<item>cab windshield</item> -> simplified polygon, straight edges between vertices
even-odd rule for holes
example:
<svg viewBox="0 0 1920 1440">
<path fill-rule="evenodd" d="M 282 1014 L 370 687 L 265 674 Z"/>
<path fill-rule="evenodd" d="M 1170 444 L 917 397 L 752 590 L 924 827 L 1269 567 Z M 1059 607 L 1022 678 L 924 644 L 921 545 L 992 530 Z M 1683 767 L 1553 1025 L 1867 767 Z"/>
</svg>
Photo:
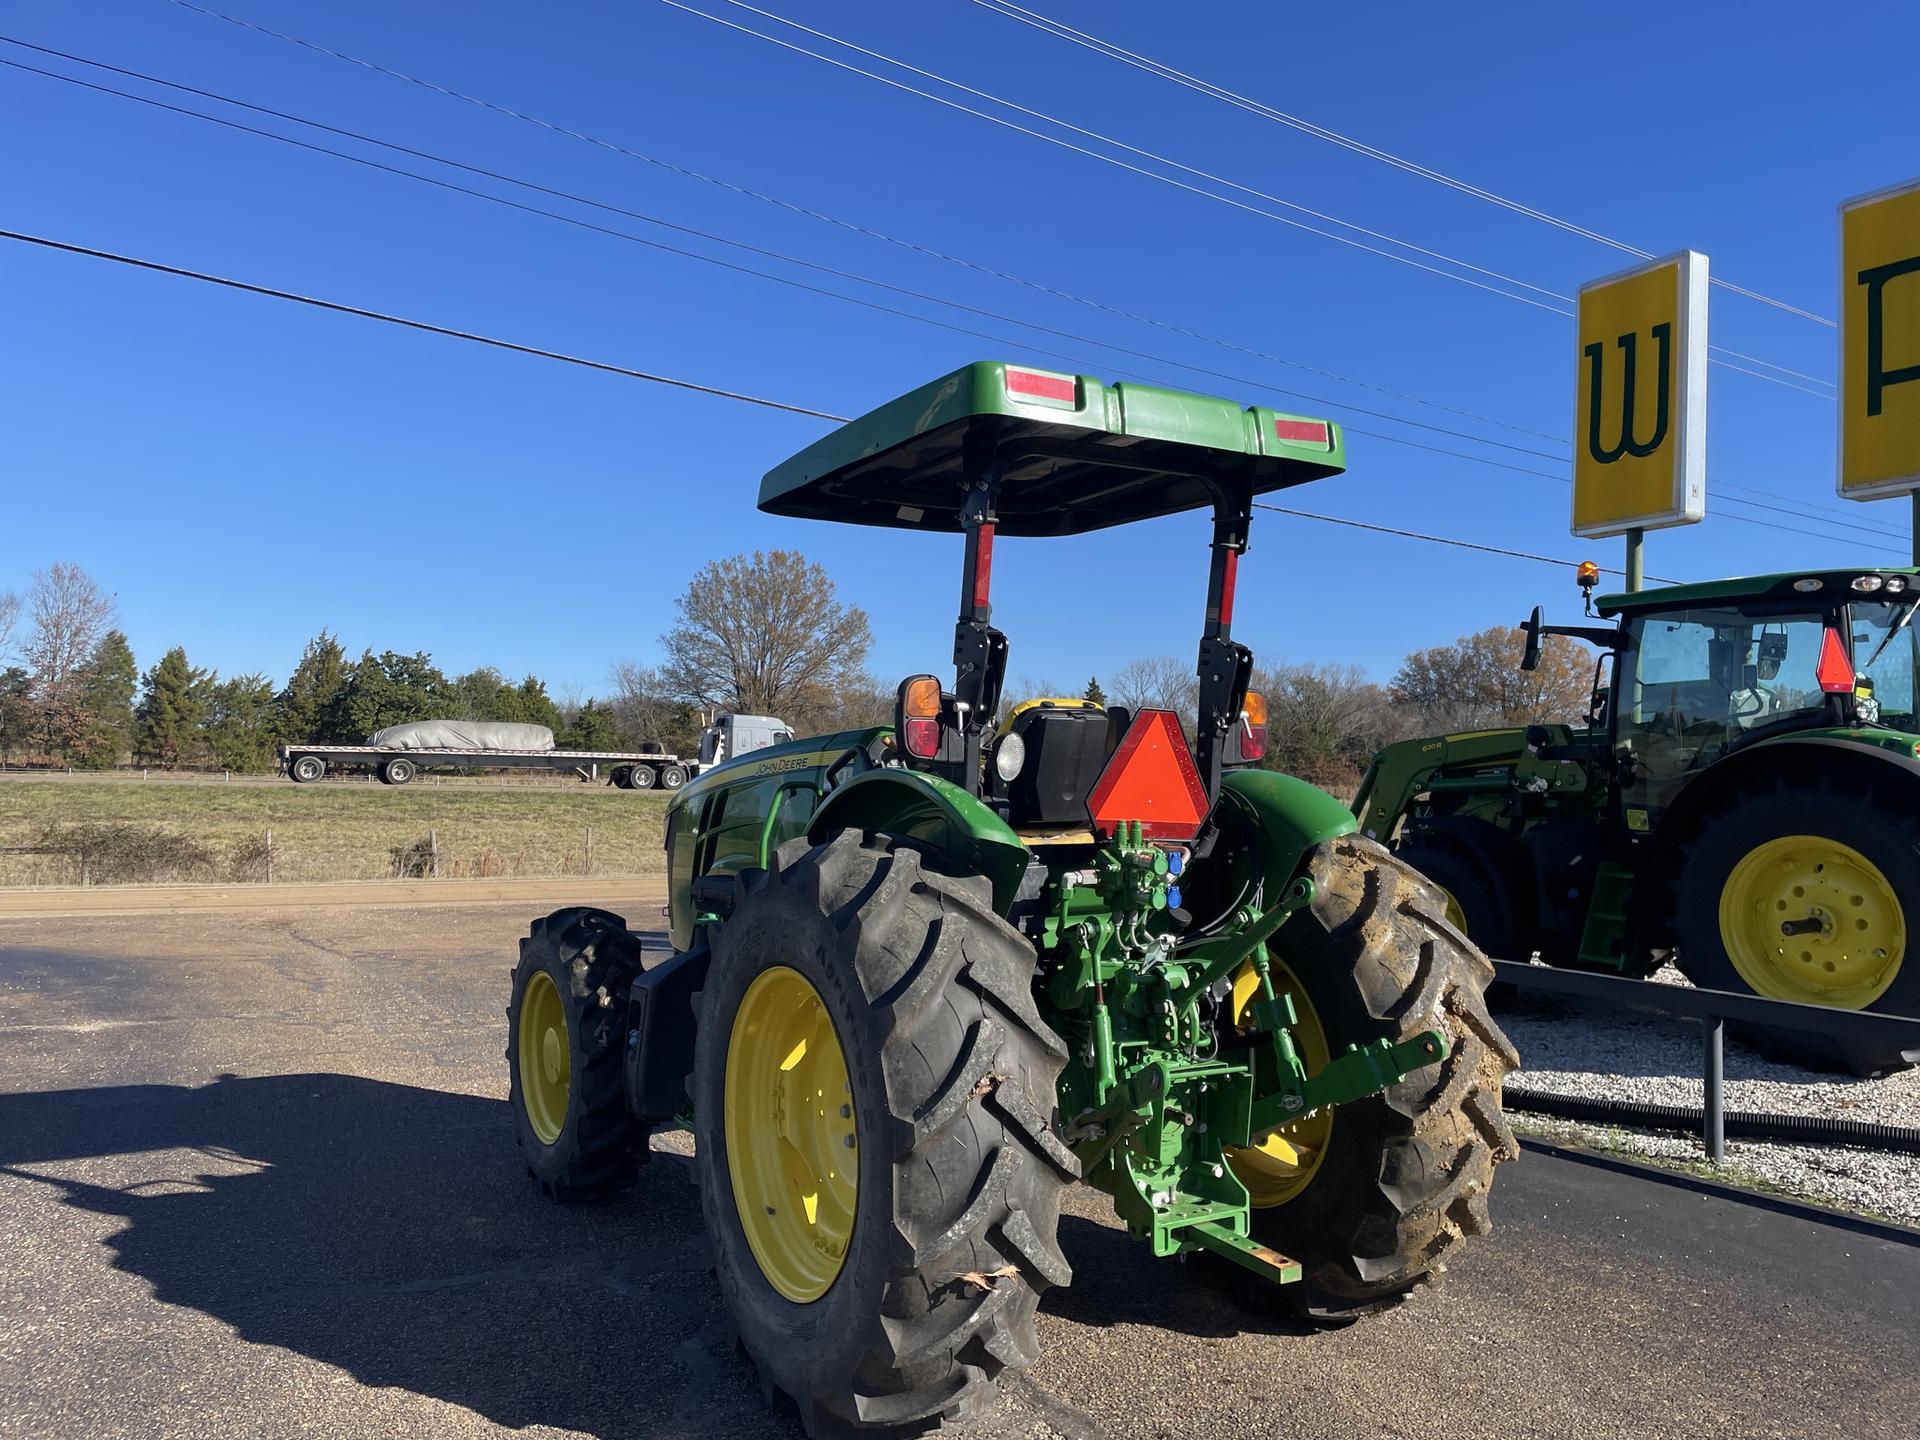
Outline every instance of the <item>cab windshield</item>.
<svg viewBox="0 0 1920 1440">
<path fill-rule="evenodd" d="M 1856 708 L 1861 720 L 1920 735 L 1920 720 L 1915 717 L 1916 629 L 1912 616 L 1919 596 L 1892 600 L 1854 603 L 1852 607 L 1853 655 L 1857 673 Z"/>
</svg>

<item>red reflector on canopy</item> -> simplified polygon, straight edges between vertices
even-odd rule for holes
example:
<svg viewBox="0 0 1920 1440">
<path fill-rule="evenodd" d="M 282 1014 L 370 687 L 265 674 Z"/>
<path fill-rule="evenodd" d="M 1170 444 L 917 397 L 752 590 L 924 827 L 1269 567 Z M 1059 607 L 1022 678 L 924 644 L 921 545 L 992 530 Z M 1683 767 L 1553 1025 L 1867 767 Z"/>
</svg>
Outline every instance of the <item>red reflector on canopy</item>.
<svg viewBox="0 0 1920 1440">
<path fill-rule="evenodd" d="M 1179 719 L 1172 711 L 1144 709 L 1138 713 L 1098 779 L 1087 806 L 1095 828 L 1110 836 L 1121 821 L 1140 821 L 1144 839 L 1188 841 L 1196 835 L 1209 807 L 1206 792 L 1187 744 Z"/>
<path fill-rule="evenodd" d="M 1840 633 L 1837 629 L 1829 627 L 1825 630 L 1816 667 L 1816 678 L 1823 692 L 1843 694 L 1851 693 L 1855 687 L 1855 673 Z"/>
<path fill-rule="evenodd" d="M 1273 424 L 1278 440 L 1297 443 L 1304 442 L 1325 445 L 1331 443 L 1328 422 L 1277 418 Z"/>
<path fill-rule="evenodd" d="M 1007 389 L 1010 393 L 1057 401 L 1074 402 L 1077 397 L 1076 379 L 1071 377 L 1008 368 L 1005 373 Z"/>
</svg>

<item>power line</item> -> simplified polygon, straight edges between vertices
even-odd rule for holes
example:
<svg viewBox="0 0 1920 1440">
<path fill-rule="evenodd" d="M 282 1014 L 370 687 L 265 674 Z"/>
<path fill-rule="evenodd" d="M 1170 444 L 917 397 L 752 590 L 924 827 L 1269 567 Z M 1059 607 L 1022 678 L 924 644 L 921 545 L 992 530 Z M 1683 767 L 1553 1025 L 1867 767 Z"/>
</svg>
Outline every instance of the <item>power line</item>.
<svg viewBox="0 0 1920 1440">
<path fill-rule="evenodd" d="M 819 419 L 841 422 L 847 418 L 827 412 L 724 388 L 586 358 L 272 287 L 12 230 L 0 229 L 0 238 L 174 276 L 332 312 L 340 313 L 629 378 Z"/>
<path fill-rule="evenodd" d="M 739 0 L 724 2 L 944 85 L 1142 157 L 1427 256 L 1546 295 L 1563 303 L 1549 304 L 1304 223 L 1059 138 L 695 8 L 679 0 L 659 0 L 664 5 L 765 42 L 1073 152 L 1249 213 L 1536 308 L 1569 317 L 1572 297 L 1300 205 L 1271 194 L 1038 111 Z M 1833 398 L 1828 391 L 1811 389 L 1780 376 L 1762 374 L 1716 358 L 1710 362 L 1823 400 Z M 1820 378 L 1808 376 L 1817 385 L 1831 385 Z"/>
<path fill-rule="evenodd" d="M 1 239 L 141 269 L 468 342 L 783 412 L 846 424 L 852 418 L 809 407 L 568 354 L 286 290 L 22 232 L 0 229 Z M 1503 556 L 1557 565 L 1572 563 L 1546 556 L 1255 501 L 1258 507 L 1290 516 Z M 1671 584 L 1665 577 L 1651 577 Z"/>
<path fill-rule="evenodd" d="M 1028 288 L 1067 301 L 1380 394 L 1491 425 L 1547 439 L 1561 438 L 1532 428 L 1416 396 L 1099 301 L 808 207 L 468 93 L 247 20 L 215 11 L 187 0 L 168 0 L 181 8 L 303 48 L 610 152 L 751 199 L 940 261 Z M 51 55 L 214 98 L 226 97 L 17 40 L 11 42 Z M 270 114 L 281 114 L 261 107 L 246 106 Z"/>
<path fill-rule="evenodd" d="M 1432 535 L 1380 524 L 1318 514 L 1254 500 L 1253 507 L 1291 516 L 1316 520 L 1396 537 L 1435 542 L 1509 558 L 1523 559 L 1566 568 L 1574 567 L 1574 562 L 1534 553 Z M 1645 576 L 1667 584 L 1683 583 L 1669 577 Z M 1604 566 L 1600 568 L 1606 573 L 1625 575 L 1626 571 Z"/>
<path fill-rule="evenodd" d="M 655 167 L 718 188 L 827 224 L 878 240 L 975 272 L 1003 280 L 1086 307 L 1153 326 L 1166 331 L 1273 362 L 1316 375 L 1430 408 L 1439 410 L 1466 418 L 1565 444 L 1567 439 L 1561 435 L 1555 435 L 1494 417 L 1488 416 L 1377 385 L 1335 372 L 1309 365 L 1291 358 L 1278 355 L 1200 332 L 1153 317 L 1140 314 L 1102 301 L 1091 299 L 966 258 L 959 256 L 910 240 L 895 236 L 863 224 L 828 214 L 787 199 L 769 194 L 631 148 L 504 105 L 497 102 L 399 71 L 363 57 L 348 54 L 300 37 L 266 27 L 255 22 L 215 11 L 190 0 L 169 0 L 174 4 L 198 14 L 223 21 L 238 27 L 296 46 L 332 59 L 338 60 L 427 90 L 536 127 Z M 99 66 L 119 73 L 149 80 L 153 83 L 167 85 L 241 106 L 293 120 L 297 123 L 314 125 L 318 128 L 333 130 L 333 127 L 324 126 L 279 112 L 253 106 L 205 91 L 198 90 L 193 87 L 181 86 L 171 82 L 110 66 L 104 66 L 97 62 L 36 46 L 28 46 L 33 49 L 62 58 L 75 60 L 79 63 Z M 1257 385 L 1276 392 L 1306 398 L 1317 404 L 1334 405 L 1338 408 L 1352 409 L 1357 413 L 1381 415 L 1381 412 L 1367 411 L 1360 407 L 1342 406 L 1336 402 L 1273 386 L 1265 382 L 1253 381 L 1181 362 L 1154 357 L 1157 363 L 1171 364 L 1182 368 L 1233 380 L 1237 383 Z M 1543 472 L 1469 456 L 1461 457 L 1458 452 L 1423 445 L 1398 437 L 1380 435 L 1357 429 L 1356 434 L 1373 434 L 1373 438 L 1385 439 L 1392 443 L 1429 450 L 1433 453 L 1467 459 L 1530 475 L 1542 475 Z M 1836 517 L 1843 512 L 1812 503 L 1807 513 L 1810 517 L 1847 528 L 1862 529 L 1870 533 L 1883 533 L 1892 538 L 1905 539 L 1895 531 L 1875 531 L 1870 527 L 1864 527 L 1841 521 Z M 1805 504 L 1810 502 L 1798 502 L 1795 498 L 1758 488 L 1738 485 L 1728 482 L 1719 487 L 1725 490 L 1740 491 L 1748 494 L 1764 496 L 1779 500 Z M 1724 353 L 1778 370 L 1785 374 L 1814 381 L 1821 384 L 1829 383 L 1800 372 L 1790 370 L 1736 351 L 1723 350 Z M 1541 458 L 1561 460 L 1564 456 L 1529 450 L 1524 447 L 1509 446 L 1486 437 L 1468 437 L 1475 443 L 1501 448 L 1513 449 L 1525 454 L 1537 455 Z M 1121 349 L 1098 341 L 1085 341 L 1106 348 Z M 1383 416 L 1412 425 L 1419 425 L 1414 421 L 1403 421 L 1403 417 Z M 440 157 L 425 157 L 439 159 L 440 163 L 455 165 L 459 164 Z M 409 153 L 420 154 L 424 156 L 425 152 L 412 151 L 404 147 L 394 147 Z M 385 144 L 370 137 L 354 137 L 367 139 L 368 143 Z M 581 199 L 581 203 L 597 205 L 601 202 Z M 1035 328 L 1025 321 L 1011 320 L 1011 322 Z M 858 279 L 863 283 L 879 283 L 869 281 L 862 277 L 850 277 Z M 353 132 L 334 130 L 334 132 L 353 136 Z M 952 304 L 929 296 L 933 299 L 933 303 Z M 1564 481 L 1564 476 L 1543 476 Z M 924 323 L 939 325 L 938 321 L 924 320 Z M 1731 503 L 1747 503 L 1728 497 Z M 793 260 L 797 264 L 807 264 L 811 262 Z M 1739 520 L 1745 517 L 1731 516 L 1727 518 Z M 720 243 L 732 244 L 737 242 L 721 240 Z M 1049 354 L 1054 352 L 1039 351 L 1035 353 Z M 23 45 L 28 42 L 16 41 L 12 42 Z M 565 192 L 548 191 L 548 193 L 561 194 Z M 517 183 L 531 184 L 531 182 L 511 181 Z M 636 212 L 618 211 L 630 215 Z M 494 172 L 478 171 L 483 174 L 491 174 Z M 889 310 L 885 313 L 904 313 Z M 757 35 L 759 33 L 750 31 L 746 33 Z M 617 210 L 619 207 L 603 207 Z M 1456 434 L 1460 433 L 1449 431 L 1444 433 Z M 800 53 L 811 54 L 810 50 Z M 471 170 L 476 167 L 463 167 Z M 825 291 L 816 293 L 831 294 Z M 863 75 L 869 72 L 859 71 Z M 920 319 L 925 317 L 908 317 Z M 961 332 L 973 334 L 978 332 Z M 919 292 L 904 292 L 914 294 Z"/>
<path fill-rule="evenodd" d="M 329 133 L 754 254 L 918 300 L 1137 358 L 1271 391 L 1288 397 L 1545 459 L 1559 458 L 1549 453 L 1357 405 L 1194 364 L 960 302 L 802 258 L 419 149 L 221 94 L 0 35 L 0 41 Z M 15 61 L 0 59 L 1 65 L 239 131 L 564 223 L 815 293 L 1002 344 L 1025 343 L 945 324 L 939 321 L 726 262 L 439 179 L 201 112 Z M 1034 352 L 1072 363 L 1075 357 L 1038 348 Z M 1402 438 L 1362 430 L 1357 432 L 1399 444 Z"/>
<path fill-rule="evenodd" d="M 209 98 L 216 101 L 413 156 L 486 177 L 616 213 L 648 223 L 754 253 L 942 305 L 1067 338 L 1079 344 L 1090 345 L 1242 384 L 1267 389 L 1277 388 L 1257 380 L 1213 370 L 1126 347 L 961 304 L 777 252 L 665 221 L 655 217 L 450 159 L 427 152 L 236 99 L 214 92 L 188 86 L 0 35 L 0 41 L 89 66 Z M 860 306 L 998 344 L 1022 344 L 996 336 L 861 299 L 711 257 L 547 210 L 375 161 L 197 111 L 1 58 L 0 65 L 72 84 L 85 89 L 141 103 L 159 109 L 364 166 L 396 177 L 415 180 L 429 185 L 614 238 L 624 239 L 681 257 L 712 264 L 728 270 L 800 289 L 804 292 Z M 1433 445 L 1349 426 L 1349 432 L 1448 457 L 1565 483 L 1564 476 Z M 1497 446 L 1549 459 L 1557 457 L 1479 437 L 1359 407 L 1339 406 L 1338 402 L 1283 389 L 1282 393 L 1317 404 L 1333 406 L 1451 435 L 1475 443 Z M 1080 363 L 1074 356 L 1024 345 L 1029 352 L 1051 356 L 1078 369 Z M 1836 520 L 1827 522 L 1840 527 L 1893 536 L 1887 532 Z M 1738 515 L 1726 517 L 1737 521 L 1779 529 L 1790 528 Z M 1780 511 L 1781 507 L 1765 506 L 1749 501 L 1733 500 L 1729 502 Z"/>
<path fill-rule="evenodd" d="M 1526 217 L 1641 258 L 1652 258 L 1653 253 L 1605 234 L 1401 157 L 1192 75 L 1007 0 L 971 0 L 980 7 L 1220 101 Z M 1823 315 L 1713 276 L 1711 283 L 1739 295 L 1832 328 L 1836 322 Z"/>
</svg>

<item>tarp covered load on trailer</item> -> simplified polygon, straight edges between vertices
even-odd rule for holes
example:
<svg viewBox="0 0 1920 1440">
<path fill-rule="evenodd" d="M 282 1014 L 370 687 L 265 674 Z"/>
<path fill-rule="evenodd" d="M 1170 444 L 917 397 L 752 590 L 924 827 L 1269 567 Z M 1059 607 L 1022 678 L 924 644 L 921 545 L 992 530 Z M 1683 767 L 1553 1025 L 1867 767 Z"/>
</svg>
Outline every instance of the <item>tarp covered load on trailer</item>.
<svg viewBox="0 0 1920 1440">
<path fill-rule="evenodd" d="M 455 720 L 438 720 L 407 723 L 384 728 L 368 738 L 368 746 L 390 749 L 425 749 L 551 751 L 556 747 L 551 728 L 532 724 Z"/>
</svg>

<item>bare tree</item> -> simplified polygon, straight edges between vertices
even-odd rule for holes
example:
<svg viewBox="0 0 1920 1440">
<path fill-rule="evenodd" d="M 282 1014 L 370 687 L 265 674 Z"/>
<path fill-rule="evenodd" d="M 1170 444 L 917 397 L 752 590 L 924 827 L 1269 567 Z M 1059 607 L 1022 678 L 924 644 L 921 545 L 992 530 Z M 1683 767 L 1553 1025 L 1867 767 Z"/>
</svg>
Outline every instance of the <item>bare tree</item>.
<svg viewBox="0 0 1920 1440">
<path fill-rule="evenodd" d="M 67 750 L 87 728 L 82 698 L 87 664 L 115 614 L 115 602 L 76 563 L 58 562 L 34 573 L 26 602 L 32 627 L 22 653 L 32 675 L 33 695 L 49 750 Z"/>
<path fill-rule="evenodd" d="M 776 715 L 805 730 L 834 712 L 838 696 L 858 683 L 871 639 L 868 617 L 860 608 L 840 603 L 828 572 L 796 552 L 778 550 L 738 555 L 709 563 L 696 575 L 678 602 L 679 624 L 661 639 L 667 657 L 659 675 L 674 696 L 689 703 L 717 705 L 736 712 Z"/>
<path fill-rule="evenodd" d="M 11 641 L 21 608 L 21 600 L 17 593 L 10 591 L 0 591 L 0 660 L 5 660 L 11 653 Z"/>
<path fill-rule="evenodd" d="M 1198 680 L 1193 662 L 1163 655 L 1132 660 L 1112 674 L 1105 688 L 1110 700 L 1131 710 L 1146 708 L 1169 709 L 1180 715 L 1186 724 L 1192 725 L 1198 706 Z"/>
<path fill-rule="evenodd" d="M 1525 637 L 1518 627 L 1493 626 L 1445 645 L 1410 652 L 1390 684 L 1395 701 L 1420 711 L 1432 723 L 1444 728 L 1573 720 L 1584 714 L 1589 697 L 1592 668 L 1591 658 L 1578 642 L 1563 636 L 1545 636 L 1539 666 L 1531 673 L 1519 669 Z"/>
<path fill-rule="evenodd" d="M 1264 764 L 1301 777 L 1337 793 L 1350 794 L 1373 753 L 1395 735 L 1403 719 L 1391 705 L 1387 692 L 1352 665 L 1281 665 L 1254 674 L 1252 688 L 1266 697 L 1268 704 L 1268 750 Z"/>
<path fill-rule="evenodd" d="M 622 745 L 655 744 L 675 754 L 691 754 L 697 747 L 702 718 L 696 709 L 674 696 L 658 670 L 628 660 L 615 663 L 612 673 L 616 696 L 607 706 Z"/>
</svg>

